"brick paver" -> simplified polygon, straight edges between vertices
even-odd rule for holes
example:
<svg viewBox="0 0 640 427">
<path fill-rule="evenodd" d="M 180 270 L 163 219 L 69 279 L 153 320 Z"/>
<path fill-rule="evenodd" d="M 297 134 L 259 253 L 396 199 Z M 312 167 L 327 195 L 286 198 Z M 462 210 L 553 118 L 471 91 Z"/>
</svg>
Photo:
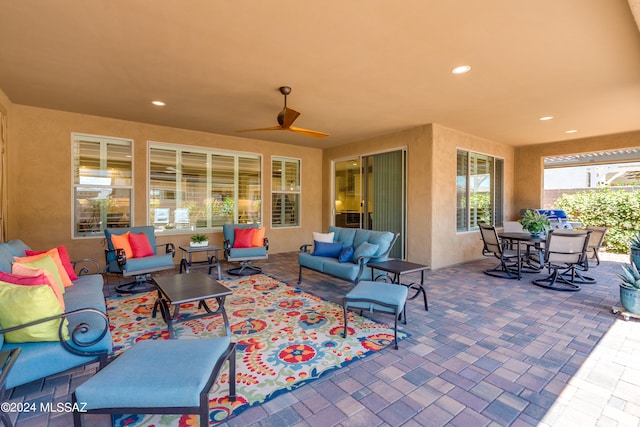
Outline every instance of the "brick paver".
<svg viewBox="0 0 640 427">
<path fill-rule="evenodd" d="M 412 335 L 400 343 L 399 350 L 388 349 L 330 373 L 322 378 L 262 405 L 250 408 L 223 425 L 236 426 L 376 426 L 381 425 L 428 426 L 531 426 L 640 425 L 640 370 L 636 361 L 640 350 L 640 321 L 625 321 L 611 314 L 611 307 L 618 304 L 619 263 L 606 261 L 588 272 L 599 281 L 575 293 L 561 293 L 532 286 L 533 275 L 525 275 L 522 281 L 492 278 L 481 273 L 495 261 L 482 260 L 428 272 L 426 277 L 429 306 L 428 313 L 419 299 L 407 303 L 409 323 L 399 327 Z M 95 372 L 95 364 L 14 389 L 9 397 L 13 401 L 69 401 L 69 392 Z M 301 288 L 338 303 L 351 287 L 348 283 L 306 270 Z M 261 263 L 266 273 L 290 283 L 297 282 L 296 253 L 270 255 L 269 260 Z M 17 427 L 50 427 L 71 425 L 71 414 L 41 414 L 10 415 Z M 379 321 L 389 321 L 388 316 L 379 316 Z"/>
</svg>

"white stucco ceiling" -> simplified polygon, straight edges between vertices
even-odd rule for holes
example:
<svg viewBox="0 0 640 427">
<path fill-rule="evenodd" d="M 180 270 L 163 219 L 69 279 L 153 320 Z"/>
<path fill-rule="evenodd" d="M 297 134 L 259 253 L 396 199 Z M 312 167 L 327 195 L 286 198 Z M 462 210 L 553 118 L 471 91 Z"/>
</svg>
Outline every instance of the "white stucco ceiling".
<svg viewBox="0 0 640 427">
<path fill-rule="evenodd" d="M 255 1 L 189 0 L 0 0 L 0 88 L 13 103 L 230 135 L 318 147 L 340 145 L 432 122 L 514 146 L 640 130 L 640 33 L 626 0 L 547 0 L 525 1 L 501 0 L 365 0 L 306 2 L 291 0 Z M 275 125 L 283 100 L 277 88 L 284 84 L 294 88 L 287 105 L 302 113 L 294 125 L 332 134 L 322 141 L 282 131 L 237 134 L 235 130 Z M 452 75 L 451 68 L 466 63 L 473 69 L 465 75 Z M 166 102 L 166 107 L 154 107 L 149 103 L 157 98 Z M 551 121 L 538 121 L 545 115 L 555 116 Z"/>
</svg>

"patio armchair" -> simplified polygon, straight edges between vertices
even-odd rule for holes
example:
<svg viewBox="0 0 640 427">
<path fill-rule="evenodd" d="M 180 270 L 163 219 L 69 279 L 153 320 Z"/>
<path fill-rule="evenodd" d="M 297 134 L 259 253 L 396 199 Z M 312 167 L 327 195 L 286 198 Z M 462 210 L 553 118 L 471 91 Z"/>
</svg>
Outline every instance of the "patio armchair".
<svg viewBox="0 0 640 427">
<path fill-rule="evenodd" d="M 484 246 L 482 252 L 483 256 L 493 256 L 499 260 L 499 264 L 494 268 L 485 270 L 484 273 L 490 276 L 511 279 L 518 279 L 518 263 L 522 262 L 518 257 L 518 251 L 509 247 L 509 242 L 500 239 L 494 226 L 484 223 L 479 223 L 480 230 Z"/>
<path fill-rule="evenodd" d="M 542 279 L 538 279 L 533 281 L 535 285 L 550 289 L 561 291 L 575 292 L 581 289 L 578 283 L 595 283 L 594 279 L 582 275 L 582 271 L 586 271 L 585 266 L 590 230 L 551 230 L 548 235 L 545 249 L 544 262 L 550 274 L 546 277 Z"/>
<path fill-rule="evenodd" d="M 227 270 L 228 273 L 234 275 L 249 275 L 261 273 L 262 269 L 252 264 L 253 261 L 260 260 L 264 260 L 268 258 L 269 239 L 264 236 L 264 228 L 257 224 L 223 224 L 223 235 L 224 241 L 223 246 L 225 259 L 229 262 L 239 262 L 240 266 Z"/>
<path fill-rule="evenodd" d="M 120 293 L 139 293 L 156 289 L 150 278 L 151 273 L 168 270 L 176 268 L 173 259 L 175 255 L 175 247 L 173 243 L 169 243 L 157 246 L 153 226 L 138 226 L 136 227 L 112 228 L 105 229 L 105 238 L 107 246 L 105 253 L 106 261 L 105 272 L 120 275 L 125 278 L 134 277 L 133 281 L 116 286 L 116 291 Z"/>
</svg>

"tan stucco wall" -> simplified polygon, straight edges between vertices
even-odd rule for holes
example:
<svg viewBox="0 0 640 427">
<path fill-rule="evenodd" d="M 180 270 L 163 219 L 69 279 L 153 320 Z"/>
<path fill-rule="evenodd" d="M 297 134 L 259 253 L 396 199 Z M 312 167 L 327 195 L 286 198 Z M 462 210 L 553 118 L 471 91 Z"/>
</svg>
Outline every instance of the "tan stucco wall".
<svg viewBox="0 0 640 427">
<path fill-rule="evenodd" d="M 363 155 L 405 147 L 407 152 L 407 259 L 412 262 L 425 263 L 435 269 L 481 257 L 481 240 L 478 232 L 456 233 L 456 149 L 461 148 L 503 158 L 505 162 L 505 214 L 510 213 L 512 194 L 514 148 L 434 124 L 419 127 L 343 146 L 325 150 L 324 165 L 324 187 L 331 189 L 331 167 L 332 161 L 355 155 Z M 325 230 L 331 221 L 331 209 L 330 190 L 326 190 L 323 199 L 323 223 Z"/>
<path fill-rule="evenodd" d="M 434 188 L 433 212 L 432 235 L 434 249 L 432 253 L 432 265 L 436 268 L 475 259 L 482 258 L 482 244 L 481 237 L 478 231 L 460 233 L 456 232 L 456 178 L 457 148 L 489 155 L 504 159 L 504 214 L 507 219 L 511 214 L 511 202 L 513 198 L 513 170 L 514 148 L 510 146 L 485 139 L 441 126 L 434 124 L 433 129 L 434 152 L 433 161 L 435 166 L 432 184 Z"/>
<path fill-rule="evenodd" d="M 144 225 L 147 217 L 147 141 L 153 141 L 257 153 L 262 154 L 263 170 L 263 222 L 266 226 L 272 253 L 294 251 L 307 241 L 303 237 L 322 227 L 321 208 L 322 186 L 317 185 L 317 177 L 322 174 L 322 151 L 318 149 L 185 130 L 12 104 L 9 131 L 9 218 L 8 237 L 21 239 L 35 249 L 45 249 L 60 244 L 67 244 L 72 258 L 92 258 L 104 264 L 104 249 L 100 238 L 72 239 L 72 174 L 71 132 L 132 139 L 134 143 L 134 225 Z M 298 228 L 270 229 L 271 155 L 298 158 L 302 160 L 302 225 Z M 191 233 L 159 237 L 159 243 L 172 242 L 177 245 L 186 244 Z M 209 233 L 210 241 L 219 246 L 222 242 L 221 233 Z"/>
<path fill-rule="evenodd" d="M 428 184 L 429 180 L 424 181 L 424 177 L 431 175 L 431 125 L 425 125 L 396 133 L 357 142 L 348 145 L 326 149 L 324 154 L 323 175 L 323 186 L 326 190 L 323 195 L 323 229 L 327 229 L 331 222 L 331 211 L 333 203 L 331 199 L 331 186 L 332 162 L 353 156 L 366 155 L 406 148 L 407 152 L 407 199 L 408 203 L 407 214 L 407 257 L 409 261 L 425 263 L 429 261 L 428 255 L 430 251 L 429 227 L 430 219 L 431 188 Z"/>
<path fill-rule="evenodd" d="M 544 157 L 552 156 L 598 152 L 611 150 L 640 147 L 640 131 L 631 132 L 558 142 L 525 146 L 516 148 L 515 155 L 515 174 L 514 185 L 515 193 L 513 214 L 518 215 L 520 209 L 543 207 L 543 201 L 544 185 L 543 181 L 544 175 Z"/>
</svg>

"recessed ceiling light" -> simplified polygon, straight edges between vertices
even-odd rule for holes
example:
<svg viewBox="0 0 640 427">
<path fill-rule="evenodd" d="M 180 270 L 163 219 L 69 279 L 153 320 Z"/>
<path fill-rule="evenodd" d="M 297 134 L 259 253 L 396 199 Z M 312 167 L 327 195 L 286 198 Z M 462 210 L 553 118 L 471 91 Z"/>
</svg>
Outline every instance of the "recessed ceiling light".
<svg viewBox="0 0 640 427">
<path fill-rule="evenodd" d="M 575 129 L 573 129 L 565 131 L 565 133 L 569 134 L 573 133 L 577 133 L 579 131 Z"/>
<path fill-rule="evenodd" d="M 545 117 L 540 117 L 539 120 L 542 121 L 546 121 L 554 119 L 554 116 L 543 116 Z"/>
<path fill-rule="evenodd" d="M 166 103 L 162 101 L 156 100 L 157 101 L 152 101 L 152 104 L 158 106 L 165 106 L 166 104 Z"/>
<path fill-rule="evenodd" d="M 471 67 L 467 65 L 462 65 L 454 68 L 451 72 L 454 74 L 463 74 L 469 72 L 471 69 Z"/>
</svg>

